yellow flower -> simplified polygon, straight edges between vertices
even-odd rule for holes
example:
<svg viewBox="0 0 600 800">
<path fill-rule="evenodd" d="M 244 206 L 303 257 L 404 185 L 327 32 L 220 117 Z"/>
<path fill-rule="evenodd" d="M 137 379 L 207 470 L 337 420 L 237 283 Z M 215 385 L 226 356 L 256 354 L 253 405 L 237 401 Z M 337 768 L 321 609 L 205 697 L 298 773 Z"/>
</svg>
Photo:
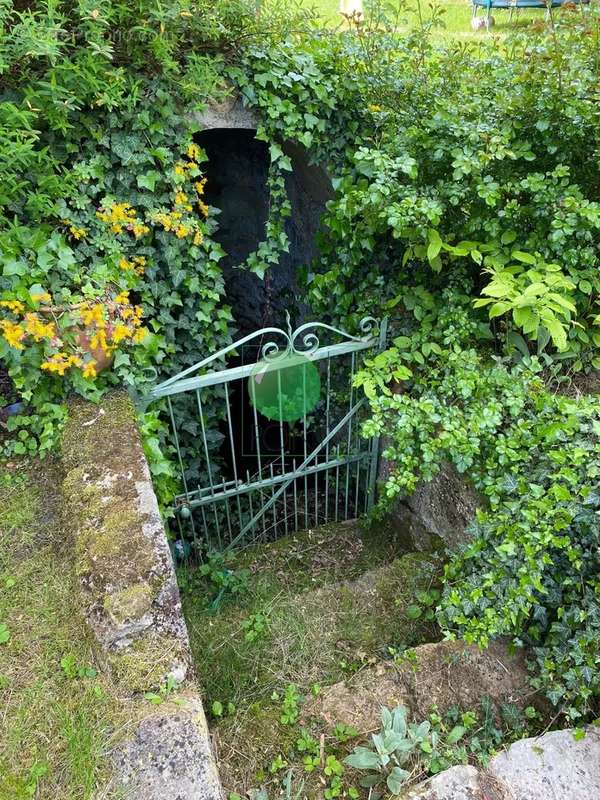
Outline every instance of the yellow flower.
<svg viewBox="0 0 600 800">
<path fill-rule="evenodd" d="M 201 200 L 198 203 L 199 210 L 201 214 L 205 217 L 208 217 L 209 213 L 209 209 L 208 205 Z"/>
<path fill-rule="evenodd" d="M 175 174 L 181 176 L 185 175 L 185 170 L 183 164 L 180 163 L 182 162 L 180 162 L 175 165 L 174 170 Z"/>
<path fill-rule="evenodd" d="M 4 307 L 11 311 L 15 314 L 19 314 L 24 311 L 25 307 L 23 303 L 17 300 L 4 300 L 0 302 L 0 306 Z"/>
<path fill-rule="evenodd" d="M 129 303 L 129 293 L 128 291 L 124 291 L 120 293 L 115 297 L 115 302 L 118 304 L 125 304 Z"/>
<path fill-rule="evenodd" d="M 96 377 L 97 373 L 96 367 L 96 363 L 93 359 L 84 365 L 82 370 L 82 374 L 84 378 L 92 378 Z"/>
<path fill-rule="evenodd" d="M 136 238 L 140 238 L 142 236 L 146 234 L 150 231 L 149 227 L 141 223 L 133 223 L 132 230 Z"/>
<path fill-rule="evenodd" d="M 69 229 L 72 236 L 77 240 L 84 238 L 87 232 L 84 228 L 78 228 L 70 224 Z"/>
<path fill-rule="evenodd" d="M 73 355 L 69 356 L 65 352 L 60 352 L 49 357 L 49 359 L 41 365 L 41 369 L 52 373 L 56 373 L 63 376 L 68 369 L 72 366 L 80 366 L 82 362 L 78 356 Z"/>
<path fill-rule="evenodd" d="M 194 142 L 188 146 L 187 151 L 187 155 L 191 160 L 196 161 L 200 156 L 200 149 Z"/>
<path fill-rule="evenodd" d="M 25 326 L 28 333 L 38 342 L 44 339 L 53 339 L 56 335 L 56 329 L 54 323 L 48 323 L 44 322 L 35 314 L 30 313 L 25 316 Z"/>
<path fill-rule="evenodd" d="M 122 258 L 119 263 L 119 266 L 121 270 L 126 271 L 132 270 L 134 268 L 132 263 L 126 259 Z"/>
<path fill-rule="evenodd" d="M 201 245 L 203 242 L 203 235 L 201 231 L 197 231 L 195 234 L 193 241 L 193 244 L 197 246 Z"/>
<path fill-rule="evenodd" d="M 180 191 L 176 193 L 175 198 L 175 203 L 178 204 L 182 204 L 186 203 L 187 199 L 187 195 L 183 192 Z"/>
<path fill-rule="evenodd" d="M 106 334 L 104 330 L 98 330 L 91 338 L 90 342 L 90 346 L 91 350 L 95 350 L 100 349 L 105 353 L 109 355 L 111 354 L 112 350 L 107 341 Z"/>
<path fill-rule="evenodd" d="M 201 196 L 204 194 L 206 182 L 207 182 L 207 178 L 206 177 L 201 180 L 194 183 L 194 186 L 198 195 Z"/>
<path fill-rule="evenodd" d="M 177 238 L 184 238 L 189 234 L 190 230 L 189 228 L 184 225 L 180 224 L 181 225 L 178 225 L 175 231 Z"/>
<path fill-rule="evenodd" d="M 138 344 L 142 342 L 148 334 L 147 328 L 141 327 L 135 331 L 132 338 L 134 343 Z"/>
<path fill-rule="evenodd" d="M 30 293 L 32 300 L 39 303 L 44 302 L 50 302 L 52 298 L 50 294 L 46 292 L 42 292 L 40 293 Z"/>
<path fill-rule="evenodd" d="M 99 302 L 90 306 L 84 307 L 80 309 L 80 317 L 84 324 L 87 326 L 94 324 L 97 326 L 101 326 L 105 324 L 103 313 L 103 307 Z"/>
<path fill-rule="evenodd" d="M 129 338 L 130 332 L 128 327 L 122 323 L 118 323 L 115 327 L 112 333 L 111 340 L 113 344 L 117 344 L 125 339 Z"/>
<path fill-rule="evenodd" d="M 369 104 L 368 106 L 368 110 L 373 113 L 378 113 L 382 111 L 383 110 L 381 106 L 376 104 Z"/>
<path fill-rule="evenodd" d="M 25 337 L 26 333 L 24 329 L 20 324 L 16 324 L 6 320 L 0 320 L 0 328 L 3 332 L 3 336 L 10 346 L 18 350 L 23 350 L 24 348 L 22 341 Z"/>
</svg>

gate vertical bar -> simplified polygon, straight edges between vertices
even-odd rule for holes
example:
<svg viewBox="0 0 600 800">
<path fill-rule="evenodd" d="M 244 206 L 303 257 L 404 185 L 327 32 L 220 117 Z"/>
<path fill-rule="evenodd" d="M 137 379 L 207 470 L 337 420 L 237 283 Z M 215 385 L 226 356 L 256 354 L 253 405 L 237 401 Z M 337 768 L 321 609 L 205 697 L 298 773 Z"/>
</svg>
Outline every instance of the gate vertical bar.
<svg viewBox="0 0 600 800">
<path fill-rule="evenodd" d="M 370 462 L 368 501 L 368 510 L 372 509 L 375 502 L 375 498 L 379 460 L 380 442 L 380 437 L 377 436 L 372 438 L 372 448 Z M 387 345 L 388 316 L 386 316 L 381 321 L 378 344 L 378 352 L 384 351 Z"/>
<path fill-rule="evenodd" d="M 306 365 L 303 363 L 303 438 L 304 458 L 306 461 L 307 455 L 307 426 L 306 403 Z M 305 512 L 305 526 L 309 527 L 308 506 L 308 478 L 305 473 L 304 480 L 304 490 Z"/>
<path fill-rule="evenodd" d="M 228 384 L 225 383 L 226 412 L 229 432 L 229 436 L 231 449 L 234 478 L 237 487 L 239 483 L 237 468 L 237 463 L 233 433 L 230 402 L 229 397 Z M 243 528 L 244 523 L 242 517 L 240 496 L 238 493 L 236 496 L 240 529 Z"/>
<path fill-rule="evenodd" d="M 345 497 L 344 507 L 345 509 L 344 516 L 347 521 L 348 517 L 349 490 L 350 486 L 350 463 L 348 462 L 346 466 Z M 355 355 L 353 351 L 351 358 L 350 396 L 349 405 L 350 409 L 353 404 L 353 381 L 355 369 Z M 346 457 L 349 458 L 351 449 L 352 433 L 352 418 L 350 418 L 348 425 L 347 450 Z"/>
<path fill-rule="evenodd" d="M 263 478 L 262 471 L 262 464 L 260 446 L 260 437 L 258 423 L 258 418 L 257 414 L 255 386 L 254 379 L 251 378 L 249 382 L 251 389 L 253 411 L 253 415 L 255 438 L 257 453 L 258 469 L 259 479 L 262 483 Z M 266 541 L 266 521 L 264 516 L 262 520 L 263 526 L 263 533 Z"/>
<path fill-rule="evenodd" d="M 284 445 L 283 422 L 282 397 L 281 384 L 281 370 L 277 370 L 277 375 L 278 395 L 279 415 L 280 450 L 281 460 L 281 470 L 282 474 L 285 474 L 285 450 Z M 283 494 L 284 516 L 284 527 L 286 535 L 288 534 L 287 501 L 287 495 L 285 489 Z"/>
<path fill-rule="evenodd" d="M 214 485 L 212 477 L 212 473 L 204 420 L 203 408 L 199 388 L 196 391 L 197 402 L 200 420 L 204 451 L 207 465 L 207 470 L 212 497 L 214 498 L 215 492 Z M 217 538 L 219 543 L 219 547 L 222 548 L 220 525 L 217 511 L 216 502 L 213 502 L 213 508 L 217 534 Z"/>
<path fill-rule="evenodd" d="M 173 431 L 175 439 L 176 450 L 180 467 L 182 482 L 186 499 L 189 503 L 189 495 L 188 488 L 179 441 L 171 399 L 169 396 L 167 402 Z M 192 513 L 189 519 L 195 544 L 197 544 L 197 539 L 194 522 Z"/>
<path fill-rule="evenodd" d="M 331 360 L 329 356 L 327 359 L 327 379 L 326 402 L 326 430 L 329 430 L 330 418 L 330 364 Z M 325 523 L 328 523 L 329 509 L 329 467 L 325 474 Z M 329 443 L 326 444 L 326 463 L 329 463 L 329 455 L 330 451 L 329 447 Z"/>
</svg>

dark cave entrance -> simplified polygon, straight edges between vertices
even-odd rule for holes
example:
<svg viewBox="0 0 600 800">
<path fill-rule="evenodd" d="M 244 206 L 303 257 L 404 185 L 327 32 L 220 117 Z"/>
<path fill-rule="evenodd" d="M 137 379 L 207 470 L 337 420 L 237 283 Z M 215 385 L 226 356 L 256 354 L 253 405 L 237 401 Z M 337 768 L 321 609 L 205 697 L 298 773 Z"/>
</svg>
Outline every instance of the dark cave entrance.
<svg viewBox="0 0 600 800">
<path fill-rule="evenodd" d="M 219 210 L 217 240 L 227 254 L 222 261 L 227 299 L 231 306 L 236 326 L 235 338 L 239 339 L 264 327 L 287 328 L 285 315 L 288 311 L 294 328 L 310 317 L 310 311 L 302 299 L 298 279 L 299 268 L 310 264 L 318 255 L 316 240 L 325 205 L 333 194 L 330 181 L 323 169 L 310 163 L 308 153 L 301 147 L 287 143 L 283 146 L 292 163 L 292 172 L 287 176 L 286 187 L 293 213 L 286 223 L 286 230 L 290 243 L 289 252 L 282 255 L 278 264 L 269 269 L 263 280 L 251 272 L 239 267 L 265 238 L 270 200 L 267 182 L 270 159 L 268 144 L 255 138 L 256 131 L 248 129 L 210 129 L 197 134 L 197 142 L 206 152 L 209 160 L 202 166 L 206 178 L 205 201 Z M 230 388 L 231 419 L 223 421 L 220 431 L 223 437 L 221 453 L 226 481 L 234 479 L 234 471 L 242 481 L 256 472 L 258 446 L 267 458 L 276 458 L 282 453 L 280 425 L 259 416 L 259 442 L 257 446 L 253 423 L 253 413 L 246 382 L 236 381 Z M 297 426 L 283 423 L 284 454 L 290 458 L 302 455 L 304 444 L 298 437 Z M 229 368 L 259 361 L 263 341 L 255 340 L 242 348 L 238 354 L 228 360 Z M 237 461 L 234 469 L 232 450 Z"/>
</svg>

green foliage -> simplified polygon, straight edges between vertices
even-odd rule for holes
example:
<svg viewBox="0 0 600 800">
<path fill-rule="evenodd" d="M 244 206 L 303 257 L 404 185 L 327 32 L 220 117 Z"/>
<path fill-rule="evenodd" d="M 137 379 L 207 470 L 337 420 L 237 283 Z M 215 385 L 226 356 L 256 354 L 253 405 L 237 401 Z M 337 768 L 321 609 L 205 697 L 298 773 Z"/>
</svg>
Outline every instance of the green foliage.
<svg viewBox="0 0 600 800">
<path fill-rule="evenodd" d="M 248 588 L 249 574 L 248 570 L 232 570 L 227 565 L 227 557 L 223 553 L 211 552 L 204 563 L 194 571 L 195 578 L 208 585 L 209 601 L 213 610 L 217 610 L 224 601 L 232 596 L 243 594 Z M 195 588 L 193 579 L 189 590 Z M 267 626 L 263 625 L 261 631 Z M 254 639 L 246 639 L 251 642 Z"/>
<path fill-rule="evenodd" d="M 486 645 L 490 638 L 506 635 L 531 646 L 535 655 L 534 686 L 539 688 L 573 720 L 590 712 L 598 693 L 599 633 L 598 594 L 600 563 L 597 558 L 599 537 L 600 417 L 596 401 L 583 399 L 576 400 L 547 391 L 539 377 L 540 367 L 535 358 L 515 367 L 491 361 L 468 346 L 476 327 L 468 311 L 466 297 L 460 304 L 455 293 L 445 292 L 439 306 L 411 338 L 411 347 L 423 353 L 424 342 L 438 343 L 414 374 L 410 392 L 383 392 L 371 401 L 373 417 L 365 426 L 365 433 L 389 436 L 386 454 L 395 466 L 385 485 L 387 501 L 412 492 L 419 480 L 431 480 L 445 460 L 453 463 L 460 472 L 468 474 L 488 504 L 480 510 L 473 526 L 474 543 L 455 556 L 446 569 L 440 619 L 442 626 L 463 636 L 468 641 Z"/>
<path fill-rule="evenodd" d="M 64 675 L 70 679 L 95 678 L 98 674 L 95 668 L 85 665 L 78 664 L 75 654 L 70 653 L 61 658 L 60 665 Z"/>
<path fill-rule="evenodd" d="M 300 705 L 303 699 L 298 690 L 298 687 L 294 684 L 289 684 L 286 688 L 282 705 L 282 712 L 280 718 L 281 723 L 285 725 L 292 725 L 298 720 L 300 712 Z"/>
<path fill-rule="evenodd" d="M 259 612 L 250 615 L 247 619 L 242 622 L 242 628 L 244 631 L 244 637 L 246 641 L 253 642 L 264 634 L 268 627 L 268 615 L 264 613 Z"/>
<path fill-rule="evenodd" d="M 159 688 L 158 692 L 154 692 L 152 691 L 144 693 L 144 699 L 155 705 L 160 705 L 165 702 L 172 699 L 179 686 L 178 680 L 170 674 Z M 175 702 L 177 702 L 177 698 L 175 698 Z"/>
<path fill-rule="evenodd" d="M 485 765 L 499 746 L 527 734 L 527 721 L 515 704 L 503 704 L 500 708 L 500 727 L 496 724 L 493 706 L 489 698 L 483 697 L 478 711 L 462 711 L 457 707 L 452 707 L 442 716 L 434 710 L 428 719 L 420 723 L 408 722 L 406 709 L 400 706 L 392 710 L 382 708 L 382 729 L 372 736 L 372 746 L 359 746 L 344 760 L 345 764 L 367 774 L 360 779 L 360 785 L 369 789 L 374 798 L 387 794 L 399 795 L 410 781 L 423 772 L 433 775 L 454 765 L 475 762 Z"/>
</svg>

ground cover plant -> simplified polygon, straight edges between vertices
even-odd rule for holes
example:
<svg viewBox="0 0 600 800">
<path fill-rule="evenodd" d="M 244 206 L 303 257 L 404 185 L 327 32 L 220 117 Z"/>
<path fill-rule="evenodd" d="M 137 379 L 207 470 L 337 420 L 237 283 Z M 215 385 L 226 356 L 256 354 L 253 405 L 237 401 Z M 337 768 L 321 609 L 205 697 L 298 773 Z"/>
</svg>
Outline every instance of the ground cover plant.
<svg viewBox="0 0 600 800">
<path fill-rule="evenodd" d="M 206 156 L 195 140 L 194 110 L 237 93 L 261 118 L 257 136 L 269 144 L 271 208 L 263 242 L 242 267 L 264 278 L 289 244 L 285 140 L 301 145 L 330 172 L 335 192 L 323 219 L 319 258 L 302 271 L 303 293 L 313 315 L 352 329 L 365 314 L 390 317 L 389 348 L 365 365 L 356 381 L 371 403 L 372 418 L 363 432 L 385 434 L 393 472 L 381 492 L 381 511 L 448 460 L 470 475 L 486 500 L 473 526 L 473 545 L 451 558 L 436 616 L 445 633 L 483 644 L 501 634 L 530 647 L 533 686 L 554 704 L 557 722 L 581 724 L 597 715 L 599 685 L 598 420 L 600 217 L 597 108 L 600 65 L 598 11 L 565 8 L 550 20 L 498 43 L 489 37 L 460 43 L 434 35 L 437 9 L 407 26 L 408 7 L 373 1 L 363 24 L 324 29 L 322 20 L 299 6 L 290 12 L 285 3 L 245 1 L 129 5 L 113 0 L 99 7 L 10 4 L 0 2 L 1 48 L 0 160 L 3 180 L 0 195 L 0 357 L 11 380 L 1 382 L 4 398 L 1 441 L 3 456 L 43 454 L 56 447 L 71 392 L 96 400 L 111 386 L 123 383 L 141 396 L 152 383 L 177 372 L 232 340 L 236 325 L 224 291 L 216 209 L 206 206 L 203 166 Z M 164 407 L 141 405 L 140 425 L 164 510 L 178 488 L 172 442 L 168 441 Z M 246 650 L 267 641 L 276 617 L 258 602 L 238 622 Z M 204 407 L 214 453 L 220 445 L 218 394 Z M 214 562 L 211 603 L 224 588 L 242 598 L 244 581 L 225 580 Z M 183 456 L 198 436 L 198 421 L 183 404 L 174 413 L 188 420 Z M 327 784 L 331 797 L 338 796 L 339 756 L 332 751 Z M 210 700 L 220 718 L 237 700 L 218 690 Z M 270 687 L 287 700 L 287 720 L 295 716 L 295 688 Z M 282 776 L 286 759 L 281 753 L 272 773 Z M 0 641 L 13 634 L 4 621 Z"/>
<path fill-rule="evenodd" d="M 61 527 L 54 475 L 48 463 L 41 470 L 39 462 L 18 461 L 4 468 L 0 481 L 0 692 L 2 711 L 2 732 L 0 736 L 0 797 L 21 800 L 34 797 L 51 797 L 62 800 L 80 800 L 91 797 L 100 785 L 108 786 L 106 753 L 129 729 L 137 712 L 123 701 L 110 677 L 96 663 L 92 641 L 81 613 L 82 600 L 78 577 Z"/>
</svg>

